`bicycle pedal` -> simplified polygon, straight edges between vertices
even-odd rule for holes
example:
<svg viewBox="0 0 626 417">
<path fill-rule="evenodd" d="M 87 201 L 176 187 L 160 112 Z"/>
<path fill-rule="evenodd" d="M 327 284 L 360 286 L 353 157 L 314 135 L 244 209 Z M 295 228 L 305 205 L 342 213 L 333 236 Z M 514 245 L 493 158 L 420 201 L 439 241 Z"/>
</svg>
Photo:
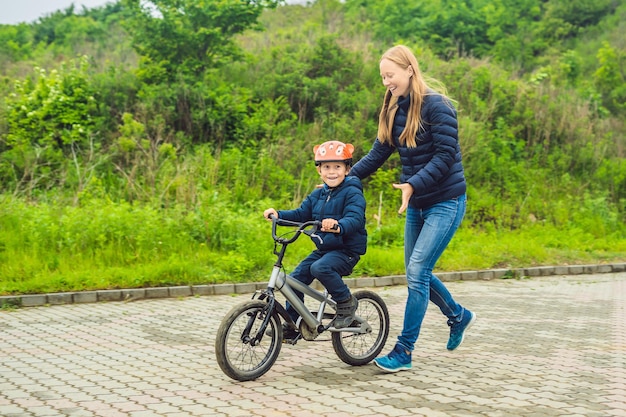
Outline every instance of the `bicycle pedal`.
<svg viewBox="0 0 626 417">
<path fill-rule="evenodd" d="M 301 335 L 298 335 L 298 336 L 292 339 L 286 339 L 284 338 L 282 342 L 283 344 L 287 344 L 294 345 L 298 342 L 297 341 L 301 339 Z"/>
</svg>

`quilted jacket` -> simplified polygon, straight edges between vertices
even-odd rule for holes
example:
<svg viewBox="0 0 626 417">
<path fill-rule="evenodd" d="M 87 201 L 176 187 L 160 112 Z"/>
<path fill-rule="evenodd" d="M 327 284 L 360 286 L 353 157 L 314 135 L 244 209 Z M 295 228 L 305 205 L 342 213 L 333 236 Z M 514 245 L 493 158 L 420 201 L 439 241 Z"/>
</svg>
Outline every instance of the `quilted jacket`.
<svg viewBox="0 0 626 417">
<path fill-rule="evenodd" d="M 393 145 L 383 144 L 376 138 L 371 150 L 350 170 L 350 175 L 363 179 L 375 172 L 397 149 L 402 166 L 400 183 L 410 183 L 414 191 L 409 203 L 415 208 L 427 208 L 434 204 L 460 196 L 466 192 L 466 185 L 458 136 L 458 126 L 456 110 L 446 98 L 439 94 L 431 92 L 424 99 L 421 112 L 422 125 L 417 134 L 417 147 L 411 148 L 400 144 L 399 137 L 406 125 L 409 97 L 401 98 L 398 102 L 399 107 L 396 113 L 393 126 Z"/>
<path fill-rule="evenodd" d="M 342 250 L 350 254 L 362 255 L 366 253 L 367 241 L 367 233 L 365 227 L 365 213 L 366 205 L 361 182 L 357 177 L 348 177 L 337 187 L 331 188 L 326 185 L 313 191 L 302 203 L 298 209 L 278 211 L 278 218 L 293 221 L 302 222 L 332 218 L 338 221 L 341 233 L 321 232 L 316 233 L 322 238 L 323 244 L 318 239 L 312 238 L 319 251 Z"/>
</svg>

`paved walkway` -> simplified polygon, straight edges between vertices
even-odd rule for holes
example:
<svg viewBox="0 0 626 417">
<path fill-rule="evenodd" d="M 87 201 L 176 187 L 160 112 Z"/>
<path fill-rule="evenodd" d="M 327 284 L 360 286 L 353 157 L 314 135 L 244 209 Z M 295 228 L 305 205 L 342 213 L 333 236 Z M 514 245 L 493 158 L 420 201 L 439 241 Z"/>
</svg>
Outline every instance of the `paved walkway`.
<svg viewBox="0 0 626 417">
<path fill-rule="evenodd" d="M 384 375 L 373 365 L 351 367 L 338 360 L 327 337 L 315 342 L 300 341 L 296 346 L 284 345 L 277 362 L 267 374 L 255 381 L 239 383 L 223 375 L 214 358 L 214 339 L 219 322 L 230 307 L 250 298 L 250 294 L 224 295 L 85 304 L 65 304 L 0 311 L 0 416 L 294 416 L 626 416 L 626 272 L 605 274 L 449 282 L 448 286 L 459 302 L 475 310 L 479 318 L 458 350 L 450 353 L 445 349 L 448 333 L 445 319 L 431 303 L 413 359 L 413 371 Z M 393 324 L 385 352 L 390 350 L 401 327 L 406 286 L 373 287 L 387 301 Z"/>
</svg>

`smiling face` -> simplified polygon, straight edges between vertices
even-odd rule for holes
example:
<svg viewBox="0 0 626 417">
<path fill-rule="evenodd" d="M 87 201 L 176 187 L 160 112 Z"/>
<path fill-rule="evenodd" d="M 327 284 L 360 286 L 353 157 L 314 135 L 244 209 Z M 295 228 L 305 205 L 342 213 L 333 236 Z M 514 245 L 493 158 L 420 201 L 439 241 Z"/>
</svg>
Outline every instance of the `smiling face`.
<svg viewBox="0 0 626 417">
<path fill-rule="evenodd" d="M 317 166 L 318 172 L 322 179 L 325 184 L 332 188 L 339 186 L 344 180 L 349 172 L 349 168 L 346 163 L 342 162 L 324 162 Z"/>
<path fill-rule="evenodd" d="M 410 82 L 413 74 L 413 70 L 411 66 L 404 68 L 389 59 L 382 59 L 380 62 L 380 72 L 382 79 L 383 85 L 390 91 L 393 96 L 399 97 L 401 96 L 406 97 L 409 93 Z"/>
</svg>

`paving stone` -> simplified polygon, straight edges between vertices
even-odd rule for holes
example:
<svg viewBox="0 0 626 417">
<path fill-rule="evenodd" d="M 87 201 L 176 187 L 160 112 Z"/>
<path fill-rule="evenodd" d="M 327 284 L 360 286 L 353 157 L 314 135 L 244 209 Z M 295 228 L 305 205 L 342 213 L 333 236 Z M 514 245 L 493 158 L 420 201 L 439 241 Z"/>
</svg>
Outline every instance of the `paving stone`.
<svg viewBox="0 0 626 417">
<path fill-rule="evenodd" d="M 375 278 L 357 278 L 356 280 L 355 278 L 356 283 L 356 287 L 362 288 L 365 287 L 374 287 L 375 285 Z"/>
<path fill-rule="evenodd" d="M 584 267 L 582 266 L 573 265 L 569 267 L 569 273 L 570 275 L 583 274 L 584 272 Z"/>
<path fill-rule="evenodd" d="M 256 289 L 256 284 L 254 283 L 238 283 L 236 284 L 235 285 L 235 292 L 238 294 L 242 294 L 253 293 Z"/>
<path fill-rule="evenodd" d="M 462 270 L 460 279 L 465 281 L 470 280 L 475 280 L 479 279 L 479 271 L 463 271 Z"/>
<path fill-rule="evenodd" d="M 146 298 L 151 299 L 166 298 L 170 296 L 170 293 L 169 288 L 165 287 L 155 287 L 153 288 L 146 288 L 145 290 L 145 294 Z"/>
<path fill-rule="evenodd" d="M 385 276 L 387 277 L 377 277 L 374 282 L 374 286 L 379 287 L 394 286 L 393 277 L 389 276 Z"/>
<path fill-rule="evenodd" d="M 611 265 L 611 268 L 612 272 L 622 272 L 626 271 L 626 263 L 615 263 Z"/>
<path fill-rule="evenodd" d="M 178 298 L 143 298 L 131 303 L 124 302 L 124 290 L 96 293 L 109 301 L 105 303 L 76 302 L 67 304 L 48 303 L 44 295 L 30 301 L 32 307 L 0 310 L 0 416 L 176 416 L 380 416 L 569 416 L 626 416 L 626 361 L 623 354 L 626 341 L 626 272 L 606 272 L 606 267 L 598 267 L 595 274 L 567 273 L 555 267 L 551 276 L 541 275 L 545 269 L 531 268 L 509 272 L 513 279 L 479 278 L 467 280 L 467 272 L 442 275 L 456 300 L 479 315 L 460 348 L 451 353 L 445 349 L 449 330 L 445 318 L 433 304 L 429 306 L 413 356 L 413 370 L 387 375 L 372 364 L 353 367 L 342 362 L 335 354 L 329 334 L 323 334 L 314 342 L 299 341 L 297 345 L 283 345 L 277 363 L 263 376 L 255 381 L 237 382 L 222 374 L 215 357 L 215 337 L 222 317 L 232 306 L 250 299 L 250 294 L 238 294 L 233 283 L 224 285 L 213 295 L 202 295 L 193 287 L 186 287 L 193 296 Z M 391 350 L 401 329 L 406 299 L 406 278 L 400 276 L 368 281 L 388 306 L 391 322 L 390 334 L 382 354 Z"/>
<path fill-rule="evenodd" d="M 146 298 L 146 290 L 142 288 L 140 289 L 124 289 L 121 291 L 122 299 L 126 301 L 131 301 L 138 300 Z"/>
<path fill-rule="evenodd" d="M 112 301 L 119 301 L 123 300 L 122 294 L 122 290 L 101 290 L 97 291 L 98 301 L 105 301 L 103 302 Z"/>
<path fill-rule="evenodd" d="M 567 275 L 569 272 L 569 266 L 555 266 L 554 269 L 554 273 L 557 275 Z"/>
<path fill-rule="evenodd" d="M 489 280 L 494 279 L 495 276 L 493 271 L 489 270 L 484 270 L 486 271 L 479 271 L 478 270 L 476 279 L 485 280 Z"/>
<path fill-rule="evenodd" d="M 21 305 L 25 307 L 37 306 L 41 306 L 47 303 L 47 295 L 43 294 L 41 295 L 27 295 L 21 296 Z"/>
<path fill-rule="evenodd" d="M 73 294 L 73 302 L 76 303 L 94 303 L 98 301 L 97 296 L 97 292 L 93 291 L 86 291 L 82 292 L 77 292 Z"/>
<path fill-rule="evenodd" d="M 191 295 L 192 295 L 192 290 L 190 286 L 175 286 L 173 287 L 169 287 L 169 296 L 172 297 L 187 297 Z"/>
<path fill-rule="evenodd" d="M 406 277 L 405 275 L 401 275 L 397 276 L 394 276 L 392 277 L 394 285 L 406 285 L 407 282 Z"/>
<path fill-rule="evenodd" d="M 234 294 L 235 292 L 235 285 L 233 284 L 218 284 L 214 286 L 214 294 L 217 295 Z"/>
<path fill-rule="evenodd" d="M 214 289 L 212 285 L 196 285 L 192 286 L 192 294 L 197 296 L 201 296 L 214 295 Z"/>
<path fill-rule="evenodd" d="M 69 304 L 73 302 L 73 293 L 50 293 L 52 294 L 48 294 L 47 299 L 48 303 L 52 305 L 65 304 Z"/>
<path fill-rule="evenodd" d="M 511 275 L 512 273 L 513 272 L 509 269 L 501 268 L 503 269 L 496 269 L 492 270 L 494 279 L 501 279 Z"/>
<path fill-rule="evenodd" d="M 19 307 L 21 304 L 21 297 L 15 296 L 0 296 L 0 308 L 5 307 Z"/>
</svg>

